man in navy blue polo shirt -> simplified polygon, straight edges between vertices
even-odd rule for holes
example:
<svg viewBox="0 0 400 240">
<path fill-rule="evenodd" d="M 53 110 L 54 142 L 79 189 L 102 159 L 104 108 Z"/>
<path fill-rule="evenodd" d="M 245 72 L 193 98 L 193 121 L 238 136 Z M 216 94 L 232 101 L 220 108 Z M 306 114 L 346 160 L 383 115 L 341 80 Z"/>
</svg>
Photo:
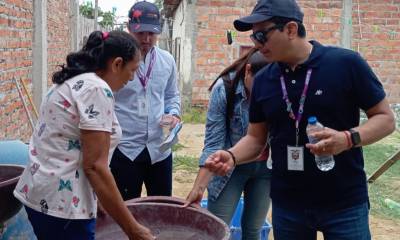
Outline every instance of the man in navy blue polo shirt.
<svg viewBox="0 0 400 240">
<path fill-rule="evenodd" d="M 271 196 L 273 203 L 272 217 L 275 239 L 316 239 L 316 232 L 321 231 L 326 239 L 371 239 L 368 223 L 368 214 L 369 208 L 366 175 L 363 169 L 364 165 L 362 146 L 373 143 L 394 131 L 394 116 L 388 105 L 382 85 L 364 59 L 358 54 L 350 50 L 324 46 L 316 41 L 307 41 L 303 20 L 303 14 L 295 0 L 259 0 L 250 16 L 235 20 L 234 25 L 238 31 L 253 31 L 251 38 L 258 49 L 270 62 L 275 62 L 264 69 L 255 77 L 251 99 L 250 114 L 250 123 L 247 135 L 233 147 L 227 151 L 218 151 L 208 158 L 206 167 L 218 174 L 223 175 L 237 164 L 242 164 L 254 159 L 260 152 L 268 139 L 271 146 L 273 163 L 273 173 L 271 185 Z M 306 133 L 307 118 L 314 115 L 326 127 L 313 135 L 321 141 L 315 144 L 309 144 Z M 323 172 L 317 168 L 313 155 L 334 155 L 335 165 L 332 170 Z M 359 126 L 360 108 L 367 113 L 368 121 Z M 298 154 L 295 159 L 290 153 L 294 148 Z"/>
</svg>

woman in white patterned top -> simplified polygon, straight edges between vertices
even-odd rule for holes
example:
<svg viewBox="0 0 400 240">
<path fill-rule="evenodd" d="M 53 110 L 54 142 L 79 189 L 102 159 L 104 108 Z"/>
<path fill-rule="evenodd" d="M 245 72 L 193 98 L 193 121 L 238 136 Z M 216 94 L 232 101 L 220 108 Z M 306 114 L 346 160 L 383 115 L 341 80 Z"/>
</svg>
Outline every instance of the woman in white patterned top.
<svg viewBox="0 0 400 240">
<path fill-rule="evenodd" d="M 61 70 L 53 74 L 53 85 L 41 104 L 39 120 L 29 143 L 29 162 L 14 192 L 15 196 L 24 204 L 35 233 L 38 239 L 63 239 L 67 240 L 88 239 L 95 239 L 95 221 L 97 210 L 97 198 L 108 213 L 113 217 L 130 239 L 154 239 L 150 231 L 136 221 L 125 205 L 116 185 L 108 166 L 112 154 L 121 136 L 121 129 L 114 113 L 114 99 L 113 92 L 123 87 L 133 76 L 138 67 L 140 56 L 139 46 L 136 40 L 127 33 L 120 31 L 105 32 L 95 31 L 89 37 L 85 46 L 80 51 L 67 55 L 67 65 L 62 65 Z"/>
</svg>

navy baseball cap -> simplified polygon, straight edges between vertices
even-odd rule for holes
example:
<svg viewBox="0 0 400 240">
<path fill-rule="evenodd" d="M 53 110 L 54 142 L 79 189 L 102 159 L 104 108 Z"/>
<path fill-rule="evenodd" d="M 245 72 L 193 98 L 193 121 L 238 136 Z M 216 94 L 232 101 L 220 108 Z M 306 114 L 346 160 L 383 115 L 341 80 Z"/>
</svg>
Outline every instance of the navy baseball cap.
<svg viewBox="0 0 400 240">
<path fill-rule="evenodd" d="M 254 23 L 258 23 L 269 20 L 274 17 L 283 17 L 293 19 L 298 21 L 303 22 L 304 15 L 297 3 L 296 0 L 259 0 L 253 10 L 251 15 L 238 19 L 234 21 L 234 26 L 236 30 L 241 31 L 248 31 L 252 29 Z"/>
<path fill-rule="evenodd" d="M 142 1 L 134 4 L 131 8 L 128 14 L 129 20 L 129 30 L 132 32 L 152 32 L 157 34 L 161 33 L 160 16 L 159 10 L 155 4 L 146 1 Z"/>
</svg>

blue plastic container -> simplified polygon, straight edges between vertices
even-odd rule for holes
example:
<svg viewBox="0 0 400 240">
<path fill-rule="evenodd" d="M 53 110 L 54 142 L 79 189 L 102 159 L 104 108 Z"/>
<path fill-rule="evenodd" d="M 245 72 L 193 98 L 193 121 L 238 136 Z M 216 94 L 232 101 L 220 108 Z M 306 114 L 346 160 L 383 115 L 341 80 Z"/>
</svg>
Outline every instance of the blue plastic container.
<svg viewBox="0 0 400 240">
<path fill-rule="evenodd" d="M 17 239 L 30 240 L 36 240 L 36 238 L 24 208 L 22 207 L 20 211 L 13 217 L 4 223 L 0 223 L 0 240 L 13 240 Z M 18 140 L 12 140 L 8 141 L 0 141 L 0 164 L 13 164 L 26 166 L 28 159 L 28 147 L 29 146 Z"/>
<path fill-rule="evenodd" d="M 242 231 L 241 228 L 241 218 L 243 210 L 243 198 L 240 198 L 240 200 L 238 204 L 233 217 L 230 225 L 231 237 L 232 240 L 241 240 Z M 260 239 L 263 240 L 268 240 L 268 236 L 271 228 L 272 228 L 272 225 L 266 220 L 263 225 L 260 234 Z M 203 199 L 201 202 L 201 207 L 206 208 L 207 208 L 207 199 Z"/>
</svg>

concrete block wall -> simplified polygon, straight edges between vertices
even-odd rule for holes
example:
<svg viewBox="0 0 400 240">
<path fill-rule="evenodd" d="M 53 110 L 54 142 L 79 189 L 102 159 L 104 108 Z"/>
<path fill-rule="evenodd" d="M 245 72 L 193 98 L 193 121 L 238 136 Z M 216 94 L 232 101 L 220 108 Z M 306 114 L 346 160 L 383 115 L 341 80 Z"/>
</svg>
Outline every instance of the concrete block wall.
<svg viewBox="0 0 400 240">
<path fill-rule="evenodd" d="M 400 103 L 400 0 L 366 0 L 352 1 L 352 17 L 346 18 L 343 12 L 343 7 L 346 0 L 297 0 L 305 14 L 304 21 L 309 39 L 315 39 L 324 44 L 340 46 L 342 38 L 341 29 L 348 23 L 352 33 L 350 48 L 359 52 L 368 62 L 383 83 L 391 103 Z M 234 0 L 198 0 L 196 3 L 197 29 L 193 30 L 197 32 L 194 59 L 194 67 L 192 97 L 192 104 L 206 106 L 209 94 L 207 88 L 221 71 L 239 56 L 240 46 L 252 46 L 249 36 L 250 32 L 244 33 L 235 33 L 234 42 L 231 46 L 227 44 L 226 35 L 226 30 L 233 29 L 233 21 L 239 17 L 249 15 L 257 0 L 238 1 Z"/>
<path fill-rule="evenodd" d="M 18 94 L 16 86 L 12 79 L 14 78 L 24 81 L 30 94 L 32 95 L 32 65 L 33 35 L 33 0 L 0 0 L 0 140 L 17 139 L 28 142 L 32 131 L 28 119 L 21 100 Z M 64 63 L 66 55 L 70 52 L 71 48 L 69 5 L 70 1 L 48 0 L 47 4 L 48 44 L 48 85 L 51 85 L 51 74 L 56 69 L 56 65 Z M 25 97 L 26 101 L 29 105 L 29 100 Z M 31 115 L 34 116 L 31 108 Z"/>
</svg>

